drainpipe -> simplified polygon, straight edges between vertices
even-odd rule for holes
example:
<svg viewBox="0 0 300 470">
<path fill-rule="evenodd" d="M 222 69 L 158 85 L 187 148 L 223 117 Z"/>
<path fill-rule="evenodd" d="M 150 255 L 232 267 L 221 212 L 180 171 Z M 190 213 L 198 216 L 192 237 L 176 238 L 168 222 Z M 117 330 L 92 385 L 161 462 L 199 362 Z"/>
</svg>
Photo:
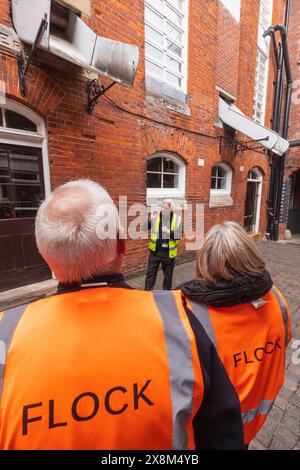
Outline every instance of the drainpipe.
<svg viewBox="0 0 300 470">
<path fill-rule="evenodd" d="M 274 105 L 272 121 L 272 129 L 279 133 L 280 125 L 281 105 L 282 101 L 283 87 L 283 75 L 284 65 L 283 48 L 280 42 L 277 51 L 278 49 L 277 71 L 276 76 L 274 96 Z M 274 29 L 272 34 L 275 35 Z"/>
<path fill-rule="evenodd" d="M 277 70 L 275 86 L 274 102 L 272 128 L 286 139 L 288 136 L 289 120 L 292 90 L 292 78 L 287 41 L 287 28 L 289 20 L 290 8 L 290 0 L 287 0 L 285 16 L 285 24 L 278 24 L 271 27 L 264 33 L 264 36 L 271 35 L 275 55 L 275 59 Z M 270 236 L 270 238 L 277 241 L 279 237 L 279 232 L 278 228 L 280 217 L 280 212 L 285 163 L 285 154 L 279 157 L 275 156 L 271 153 L 272 158 L 271 169 L 271 175 L 268 202 L 268 226 L 267 230 Z M 280 132 L 281 113 L 281 109 L 283 86 L 283 62 L 285 70 L 287 82 L 283 123 L 282 132 Z M 276 44 L 275 35 L 275 31 L 279 31 L 281 36 L 281 45 L 278 58 L 278 50 Z"/>
<path fill-rule="evenodd" d="M 284 60 L 282 46 L 280 42 L 277 48 L 274 29 L 271 27 L 264 33 L 264 37 L 270 34 L 272 41 L 276 67 L 276 76 L 274 86 L 274 94 L 272 116 L 271 120 L 272 124 L 272 129 L 279 134 L 280 126 L 280 120 L 283 85 L 283 70 Z M 278 187 L 276 182 L 278 171 L 277 167 L 278 165 L 278 157 L 271 152 L 269 152 L 270 158 L 271 173 L 267 205 L 268 218 L 267 223 L 267 232 L 272 240 L 274 239 L 275 225 L 275 202 L 277 199 L 277 193 Z"/>
<path fill-rule="evenodd" d="M 286 76 L 286 89 L 285 102 L 283 122 L 282 133 L 282 137 L 287 140 L 288 138 L 289 121 L 292 95 L 293 90 L 292 86 L 293 84 L 290 64 L 288 48 L 287 37 L 287 28 L 283 25 L 278 25 L 273 29 L 280 31 L 282 43 L 282 48 L 283 52 Z M 277 241 L 279 237 L 279 233 L 278 229 L 280 218 L 281 202 L 282 194 L 282 190 L 284 179 L 285 162 L 286 154 L 283 154 L 278 160 L 278 171 L 275 212 L 275 224 L 274 239 Z M 280 126 L 280 119 L 279 124 Z"/>
<path fill-rule="evenodd" d="M 300 146 L 300 139 L 297 139 L 289 141 L 290 147 L 296 147 Z"/>
</svg>

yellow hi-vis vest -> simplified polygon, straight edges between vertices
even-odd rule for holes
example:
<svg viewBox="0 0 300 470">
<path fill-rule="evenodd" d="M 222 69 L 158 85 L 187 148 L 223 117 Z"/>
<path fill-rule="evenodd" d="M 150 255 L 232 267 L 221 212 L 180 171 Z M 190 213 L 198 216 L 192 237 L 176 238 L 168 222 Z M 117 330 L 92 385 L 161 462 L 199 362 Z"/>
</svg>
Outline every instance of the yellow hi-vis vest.
<svg viewBox="0 0 300 470">
<path fill-rule="evenodd" d="M 153 231 L 151 228 L 151 238 L 149 244 L 149 249 L 154 252 L 156 251 L 157 240 L 159 235 L 160 214 L 158 214 L 155 221 Z M 169 248 L 169 257 L 174 259 L 177 255 L 177 250 L 179 242 L 178 240 L 166 239 L 166 242 L 168 242 Z M 181 221 L 181 219 L 179 215 L 173 214 L 171 225 L 171 231 L 175 232 L 174 231 L 179 228 Z"/>
</svg>

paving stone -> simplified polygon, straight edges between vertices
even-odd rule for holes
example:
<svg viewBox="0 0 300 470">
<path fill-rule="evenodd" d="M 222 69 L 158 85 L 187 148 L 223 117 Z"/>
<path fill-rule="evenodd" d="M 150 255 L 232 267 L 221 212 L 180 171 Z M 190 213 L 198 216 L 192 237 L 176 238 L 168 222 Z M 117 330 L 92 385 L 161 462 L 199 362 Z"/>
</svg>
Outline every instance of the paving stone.
<svg viewBox="0 0 300 470">
<path fill-rule="evenodd" d="M 286 399 L 278 395 L 275 401 L 275 403 L 278 407 L 284 411 L 286 408 L 289 402 L 288 399 Z"/>
<path fill-rule="evenodd" d="M 276 436 L 275 436 L 270 447 L 273 450 L 291 450 L 291 448 L 289 444 L 283 441 Z"/>
<path fill-rule="evenodd" d="M 249 445 L 249 450 L 268 450 L 267 447 L 266 447 L 256 439 L 254 439 Z"/>
<path fill-rule="evenodd" d="M 293 363 L 292 363 L 288 366 L 288 370 L 292 371 L 291 372 L 299 377 L 298 381 L 299 381 L 300 384 L 300 364 L 296 365 Z"/>
<path fill-rule="evenodd" d="M 274 404 L 272 408 L 270 414 L 269 412 L 269 417 L 271 417 L 273 418 L 275 422 L 280 422 L 284 414 L 284 411 L 277 406 L 277 404 Z"/>
<path fill-rule="evenodd" d="M 300 408 L 300 395 L 299 395 L 296 393 L 295 393 L 289 398 L 289 402 L 295 405 L 299 408 Z"/>
<path fill-rule="evenodd" d="M 298 387 L 299 379 L 299 377 L 288 370 L 286 370 L 285 375 L 285 379 L 284 386 L 290 390 L 291 391 L 296 391 Z"/>
<path fill-rule="evenodd" d="M 299 424 L 300 422 L 300 408 L 294 404 L 293 403 L 289 403 L 286 409 L 286 413 L 290 416 L 292 416 L 297 419 L 299 420 Z M 299 432 L 300 434 L 300 431 Z"/>
<path fill-rule="evenodd" d="M 279 396 L 288 400 L 293 394 L 293 392 L 292 392 L 288 389 L 283 386 L 282 386 L 280 390 L 279 391 L 278 396 Z"/>
<path fill-rule="evenodd" d="M 278 426 L 278 422 L 274 420 L 271 416 L 269 416 L 266 421 L 263 427 L 256 436 L 256 439 L 265 446 L 268 448 L 271 443 L 273 437 L 277 426 Z"/>
<path fill-rule="evenodd" d="M 286 425 L 280 423 L 276 429 L 275 436 L 286 443 L 289 447 L 290 449 L 294 448 L 298 440 L 298 434 L 296 434 L 289 429 Z"/>
<path fill-rule="evenodd" d="M 290 430 L 298 437 L 300 433 L 300 421 L 296 418 L 290 415 L 286 414 L 285 414 L 282 419 L 281 424 L 285 426 Z"/>
</svg>

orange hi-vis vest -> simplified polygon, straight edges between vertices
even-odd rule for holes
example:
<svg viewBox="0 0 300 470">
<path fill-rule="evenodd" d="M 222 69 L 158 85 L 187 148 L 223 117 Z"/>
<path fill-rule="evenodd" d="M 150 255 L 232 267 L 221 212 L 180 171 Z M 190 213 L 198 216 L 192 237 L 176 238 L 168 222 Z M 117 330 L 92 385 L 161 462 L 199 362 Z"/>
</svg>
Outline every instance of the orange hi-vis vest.
<svg viewBox="0 0 300 470">
<path fill-rule="evenodd" d="M 227 307 L 213 307 L 194 302 L 189 299 L 185 299 L 187 307 L 191 310 L 203 326 L 216 348 L 219 356 L 225 367 L 229 377 L 239 396 L 244 427 L 244 436 L 246 445 L 252 440 L 262 426 L 284 381 L 285 359 L 285 349 L 291 338 L 291 330 L 289 309 L 282 295 L 274 286 L 263 298 L 253 302 Z"/>
<path fill-rule="evenodd" d="M 24 306 L 0 313 L 0 449 L 107 449 L 112 450 L 167 449 L 194 449 L 193 420 L 203 401 L 203 379 L 195 338 L 181 300 L 180 292 L 143 292 L 123 288 L 102 287 L 84 289 L 74 292 L 61 294 Z"/>
</svg>

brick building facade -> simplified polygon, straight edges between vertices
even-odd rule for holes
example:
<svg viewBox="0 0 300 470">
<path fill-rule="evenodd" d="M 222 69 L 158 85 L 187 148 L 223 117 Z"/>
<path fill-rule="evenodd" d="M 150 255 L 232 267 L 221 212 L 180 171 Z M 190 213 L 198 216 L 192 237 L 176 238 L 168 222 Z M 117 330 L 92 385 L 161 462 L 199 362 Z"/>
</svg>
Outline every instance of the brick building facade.
<svg viewBox="0 0 300 470">
<path fill-rule="evenodd" d="M 68 180 L 80 177 L 92 178 L 106 187 L 117 203 L 120 195 L 128 195 L 128 205 L 138 202 L 145 203 L 156 197 L 173 196 L 178 202 L 203 203 L 205 210 L 205 230 L 215 223 L 233 219 L 244 226 L 246 197 L 249 190 L 248 179 L 257 180 L 255 196 L 259 206 L 252 229 L 263 233 L 266 228 L 266 204 L 269 180 L 269 158 L 266 152 L 249 150 L 236 153 L 224 138 L 225 133 L 218 118 L 219 95 L 233 101 L 245 115 L 252 118 L 256 80 L 260 9 L 261 0 L 242 0 L 237 12 L 238 0 L 189 0 L 186 51 L 187 81 L 185 89 L 163 83 L 145 70 L 145 3 L 155 7 L 161 0 L 92 0 L 92 17 L 81 16 L 91 29 L 101 36 L 138 45 L 140 53 L 139 67 L 133 89 L 127 89 L 117 85 L 100 98 L 91 116 L 86 113 L 86 85 L 88 78 L 95 78 L 80 68 L 51 54 L 38 50 L 30 67 L 27 82 L 28 93 L 25 98 L 20 96 L 16 55 L 19 45 L 13 29 L 10 14 L 10 0 L 0 0 L 0 107 L 25 116 L 36 124 L 37 136 L 12 131 L 0 123 L 0 150 L 6 155 L 14 151 L 14 146 L 38 148 L 41 156 L 43 185 L 45 193 Z M 2 219 L 0 225 L 0 248 L 2 260 L 0 290 L 33 281 L 32 270 L 26 268 L 23 254 L 13 261 L 5 255 L 11 250 L 14 237 L 16 243 L 20 243 L 20 228 L 10 220 L 10 228 L 1 230 Z M 184 169 L 182 186 L 175 192 L 163 187 L 158 193 L 147 188 L 147 160 L 153 156 L 170 157 L 172 162 Z M 147 261 L 147 242 L 143 240 L 128 240 L 124 269 L 129 274 L 143 268 Z M 274 72 L 271 54 L 266 63 L 266 108 L 261 119 L 270 128 Z M 230 174 L 231 186 L 220 192 L 211 190 L 213 167 L 223 161 L 226 175 Z M 271 15 L 271 23 L 283 22 L 285 0 L 274 0 Z M 300 165 L 300 156 L 296 166 L 293 158 L 294 150 L 288 160 L 286 178 Z M 174 15 L 187 1 L 171 0 L 167 3 Z M 32 251 L 32 236 L 28 228 L 23 240 Z M 292 126 L 299 128 L 296 106 L 292 113 Z M 49 272 L 41 268 L 38 275 L 39 280 L 49 276 Z M 250 139 L 238 133 L 234 138 L 244 143 Z M 7 113 L 8 118 L 18 120 L 14 114 Z M 100 77 L 101 83 L 109 84 L 109 80 Z M 218 175 L 214 173 L 217 190 Z M 294 0 L 296 12 L 299 0 Z M 296 55 L 296 48 L 291 47 L 292 53 Z M 224 175 L 221 165 L 220 178 Z"/>
</svg>

